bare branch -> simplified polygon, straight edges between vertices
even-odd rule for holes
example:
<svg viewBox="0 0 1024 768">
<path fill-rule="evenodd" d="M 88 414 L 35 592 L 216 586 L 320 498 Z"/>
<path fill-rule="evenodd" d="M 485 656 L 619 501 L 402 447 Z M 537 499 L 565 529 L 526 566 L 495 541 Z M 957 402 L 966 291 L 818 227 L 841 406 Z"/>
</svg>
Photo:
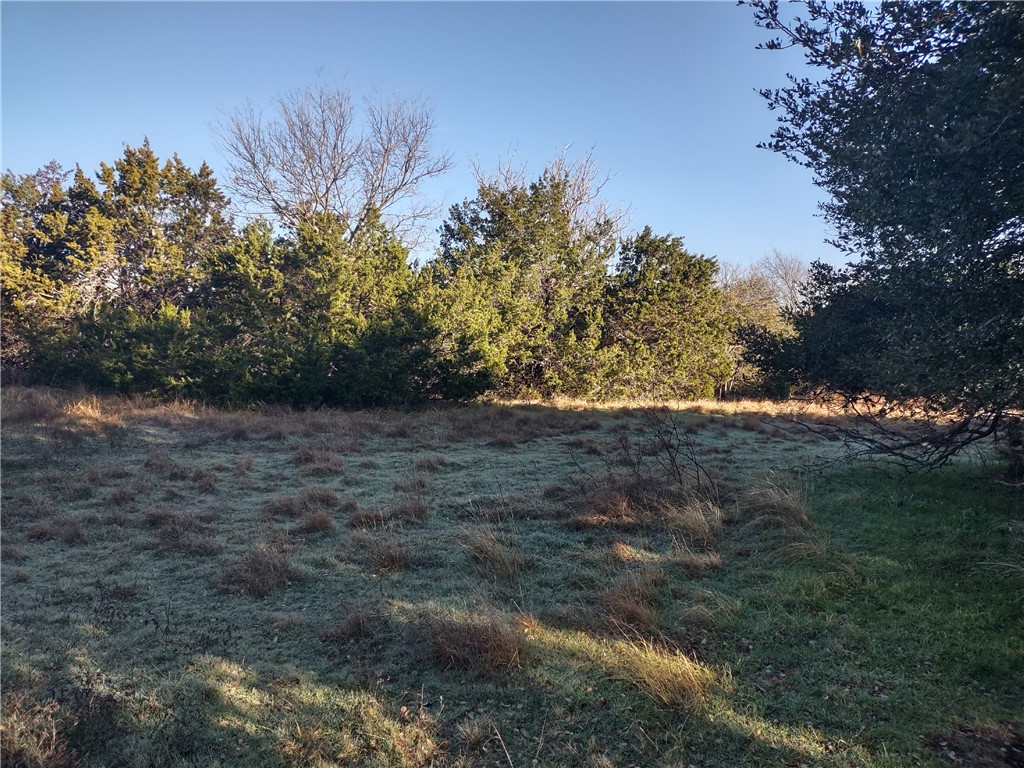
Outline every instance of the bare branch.
<svg viewBox="0 0 1024 768">
<path fill-rule="evenodd" d="M 233 113 L 218 127 L 217 136 L 229 162 L 231 190 L 261 213 L 272 215 L 291 227 L 313 215 L 331 215 L 346 224 L 350 238 L 355 236 L 373 210 L 378 212 L 385 223 L 402 236 L 415 236 L 425 221 L 439 210 L 419 198 L 421 183 L 452 168 L 451 155 L 435 155 L 429 146 L 434 123 L 428 107 L 419 102 L 397 99 L 379 104 L 367 103 L 360 131 L 350 95 L 336 88 L 320 85 L 285 95 L 277 101 L 274 118 L 267 120 L 250 103 Z"/>
</svg>

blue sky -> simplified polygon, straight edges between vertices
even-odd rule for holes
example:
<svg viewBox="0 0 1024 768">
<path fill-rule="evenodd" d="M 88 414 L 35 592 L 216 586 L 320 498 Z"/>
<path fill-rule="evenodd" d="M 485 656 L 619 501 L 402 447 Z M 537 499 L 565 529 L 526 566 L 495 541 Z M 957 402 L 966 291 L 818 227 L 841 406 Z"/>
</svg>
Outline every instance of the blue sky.
<svg viewBox="0 0 1024 768">
<path fill-rule="evenodd" d="M 570 157 L 591 151 L 596 166 L 611 177 L 603 192 L 609 203 L 630 208 L 630 228 L 682 235 L 689 250 L 741 265 L 775 249 L 804 258 L 840 263 L 843 257 L 823 242 L 828 233 L 816 210 L 820 197 L 809 172 L 754 144 L 769 136 L 775 121 L 756 89 L 785 85 L 785 73 L 803 66 L 795 52 L 755 51 L 766 32 L 753 26 L 750 10 L 727 2 L 586 3 L 282 3 L 97 3 L 3 2 L 0 12 L 2 35 L 2 167 L 18 173 L 30 173 L 51 159 L 92 172 L 121 156 L 123 144 L 139 145 L 146 135 L 161 158 L 176 152 L 193 168 L 206 160 L 223 179 L 225 163 L 210 129 L 229 111 L 247 101 L 268 106 L 275 97 L 327 77 L 358 97 L 377 94 L 427 98 L 435 114 L 437 148 L 451 152 L 457 167 L 428 188 L 429 195 L 450 205 L 476 194 L 469 166 L 474 158 L 489 169 L 511 153 L 534 173 L 568 144 Z"/>
</svg>

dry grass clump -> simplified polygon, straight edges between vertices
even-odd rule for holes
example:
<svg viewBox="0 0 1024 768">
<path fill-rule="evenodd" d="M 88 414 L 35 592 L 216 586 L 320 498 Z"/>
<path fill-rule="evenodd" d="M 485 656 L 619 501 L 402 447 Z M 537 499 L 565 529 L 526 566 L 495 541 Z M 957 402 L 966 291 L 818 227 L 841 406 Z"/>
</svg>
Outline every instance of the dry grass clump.
<svg viewBox="0 0 1024 768">
<path fill-rule="evenodd" d="M 195 484 L 196 489 L 201 493 L 208 494 L 216 492 L 217 484 L 217 476 L 211 471 L 199 468 L 195 468 L 191 474 L 191 479 Z"/>
<path fill-rule="evenodd" d="M 318 510 L 307 513 L 292 529 L 293 533 L 306 535 L 311 534 L 330 532 L 335 530 L 336 526 L 334 521 L 326 511 L 322 510 Z"/>
<path fill-rule="evenodd" d="M 450 463 L 446 457 L 439 454 L 434 454 L 419 458 L 414 465 L 417 471 L 432 471 L 448 465 Z"/>
<path fill-rule="evenodd" d="M 662 622 L 660 614 L 655 605 L 661 588 L 666 578 L 662 570 L 655 568 L 647 568 L 639 571 L 628 571 L 620 576 L 609 586 L 595 595 L 594 599 L 604 615 L 605 621 L 610 627 L 619 629 L 627 628 L 635 632 L 652 633 L 659 632 Z"/>
<path fill-rule="evenodd" d="M 107 497 L 107 501 L 110 505 L 121 507 L 131 505 L 135 500 L 136 494 L 132 489 L 126 488 L 119 488 L 112 491 Z"/>
<path fill-rule="evenodd" d="M 48 517 L 31 526 L 27 531 L 27 538 L 38 541 L 48 540 L 61 542 L 65 544 L 76 544 L 85 541 L 85 535 L 80 520 L 72 514 Z"/>
<path fill-rule="evenodd" d="M 158 545 L 190 554 L 211 555 L 220 551 L 221 543 L 213 536 L 209 534 L 210 524 L 215 516 L 211 514 L 186 513 L 171 507 L 159 507 L 145 513 L 142 518 L 148 527 L 155 528 L 154 540 Z"/>
<path fill-rule="evenodd" d="M 384 612 L 378 606 L 360 605 L 354 605 L 344 609 L 344 616 L 341 620 L 322 629 L 319 636 L 322 641 L 327 644 L 337 645 L 353 640 L 370 638 L 378 635 L 386 628 L 387 618 Z"/>
<path fill-rule="evenodd" d="M 409 570 L 415 566 L 415 556 L 411 547 L 405 542 L 394 536 L 389 535 L 371 542 L 364 549 L 362 559 L 367 566 L 376 571 L 395 573 Z"/>
<path fill-rule="evenodd" d="M 300 472 L 304 475 L 322 477 L 343 474 L 345 470 L 345 466 L 341 459 L 328 450 L 320 449 L 309 446 L 301 446 L 292 453 L 293 463 L 300 468 Z"/>
<path fill-rule="evenodd" d="M 586 500 L 584 510 L 571 519 L 572 525 L 577 528 L 628 527 L 640 526 L 652 521 L 646 510 L 636 504 L 628 495 L 617 489 L 605 487 L 593 490 Z"/>
<path fill-rule="evenodd" d="M 779 528 L 793 532 L 802 532 L 810 527 L 807 498 L 803 492 L 774 483 L 769 483 L 767 487 L 748 492 L 741 502 L 741 510 L 753 519 L 754 523 L 770 527 Z"/>
<path fill-rule="evenodd" d="M 517 446 L 516 440 L 510 435 L 505 434 L 497 436 L 487 441 L 486 445 L 490 447 L 502 449 L 511 449 Z"/>
<path fill-rule="evenodd" d="M 31 492 L 25 494 L 17 505 L 11 504 L 3 504 L 4 509 L 0 511 L 4 524 L 9 524 L 14 516 L 8 514 L 8 508 L 13 511 L 17 506 L 22 514 L 18 517 L 38 518 L 56 514 L 56 509 L 49 499 L 39 493 Z"/>
<path fill-rule="evenodd" d="M 429 477 L 420 473 L 416 473 L 403 480 L 395 480 L 392 484 L 392 490 L 399 492 L 416 495 L 423 495 L 429 492 L 433 488 L 433 483 Z"/>
<path fill-rule="evenodd" d="M 2 701 L 2 717 L 0 721 L 0 764 L 7 766 L 22 766 L 34 768 L 71 768 L 78 764 L 75 753 L 61 733 L 63 726 L 59 703 L 53 700 L 42 704 L 25 694 L 5 692 Z"/>
<path fill-rule="evenodd" d="M 39 423 L 53 423 L 59 420 L 64 414 L 63 408 L 49 390 L 16 386 L 5 386 L 2 390 L 2 401 L 3 421 L 5 426 Z"/>
<path fill-rule="evenodd" d="M 599 456 L 604 453 L 599 443 L 595 439 L 584 437 L 573 437 L 562 444 L 573 450 L 578 451 L 586 455 Z"/>
<path fill-rule="evenodd" d="M 446 669 L 451 668 L 463 669 L 485 674 L 492 674 L 523 666 L 527 653 L 526 640 L 520 628 L 511 626 L 494 616 L 485 616 L 463 619 L 448 617 L 430 616 L 421 620 L 418 625 L 418 633 L 432 660 Z"/>
<path fill-rule="evenodd" d="M 714 671 L 676 650 L 662 646 L 642 637 L 628 637 L 615 645 L 607 662 L 610 674 L 613 678 L 637 687 L 647 697 L 663 706 L 691 713 L 699 713 L 706 707 L 716 680 Z"/>
<path fill-rule="evenodd" d="M 259 597 L 264 597 L 279 589 L 303 578 L 305 573 L 293 566 L 279 547 L 271 543 L 261 543 L 251 550 L 228 576 L 227 583 L 239 586 L 247 593 Z"/>
<path fill-rule="evenodd" d="M 681 569 L 690 577 L 700 577 L 710 570 L 715 569 L 721 566 L 721 556 L 716 552 L 695 552 L 685 546 L 676 547 L 666 562 Z"/>
<path fill-rule="evenodd" d="M 488 525 L 466 532 L 462 547 L 487 576 L 493 574 L 511 580 L 518 578 L 524 566 L 524 558 L 513 542 L 508 541 L 496 528 Z"/>
<path fill-rule="evenodd" d="M 685 537 L 692 544 L 707 549 L 712 545 L 721 531 L 723 519 L 721 507 L 714 500 L 694 498 L 681 506 L 665 502 L 659 503 L 659 511 L 670 530 Z"/>
<path fill-rule="evenodd" d="M 296 518 L 301 515 L 327 511 L 337 507 L 339 503 L 338 494 L 330 488 L 313 486 L 302 489 L 297 495 L 274 497 L 263 503 L 262 510 L 263 514 L 267 517 L 279 516 L 283 517 Z"/>
</svg>

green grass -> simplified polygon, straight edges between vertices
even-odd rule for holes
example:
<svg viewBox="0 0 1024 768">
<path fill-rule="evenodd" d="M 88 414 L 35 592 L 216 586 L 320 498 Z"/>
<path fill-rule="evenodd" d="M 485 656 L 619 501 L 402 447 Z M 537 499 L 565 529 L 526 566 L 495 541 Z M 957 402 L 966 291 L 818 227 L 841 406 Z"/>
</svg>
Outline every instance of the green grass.
<svg viewBox="0 0 1024 768">
<path fill-rule="evenodd" d="M 1004 765 L 1024 746 L 1024 500 L 1019 492 L 992 481 L 994 470 L 965 460 L 935 473 L 904 478 L 867 465 L 835 464 L 813 471 L 816 456 L 836 457 L 838 445 L 799 433 L 776 411 L 757 418 L 739 413 L 662 413 L 662 428 L 641 410 L 482 405 L 411 413 L 229 412 L 87 398 L 7 387 L 3 391 L 2 541 L 3 765 L 262 766 L 519 766 Z M 696 487 L 675 471 L 667 436 L 688 441 L 715 484 Z"/>
</svg>

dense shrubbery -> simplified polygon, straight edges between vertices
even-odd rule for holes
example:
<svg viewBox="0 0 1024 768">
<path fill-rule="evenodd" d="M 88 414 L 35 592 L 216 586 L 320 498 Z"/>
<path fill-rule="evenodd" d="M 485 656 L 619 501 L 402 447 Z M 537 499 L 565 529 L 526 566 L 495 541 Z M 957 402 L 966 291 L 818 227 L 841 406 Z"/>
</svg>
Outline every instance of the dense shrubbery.
<svg viewBox="0 0 1024 768">
<path fill-rule="evenodd" d="M 30 176 L 3 176 L 3 341 L 5 370 L 19 369 L 35 382 L 233 404 L 280 402 L 302 407 L 398 405 L 439 398 L 466 398 L 490 391 L 506 395 L 606 397 L 686 397 L 711 395 L 734 372 L 728 343 L 737 324 L 726 310 L 714 260 L 688 253 L 679 238 L 644 232 L 621 240 L 613 221 L 596 202 L 589 166 L 556 161 L 533 183 L 510 175 L 480 182 L 477 197 L 453 207 L 444 223 L 436 259 L 421 268 L 411 264 L 407 247 L 381 216 L 369 210 L 356 230 L 334 213 L 310 212 L 277 229 L 264 219 L 236 229 L 225 198 L 207 165 L 194 172 L 176 157 L 162 166 L 146 143 L 96 174 L 97 184 L 80 169 L 69 175 L 53 164 Z"/>
</svg>

